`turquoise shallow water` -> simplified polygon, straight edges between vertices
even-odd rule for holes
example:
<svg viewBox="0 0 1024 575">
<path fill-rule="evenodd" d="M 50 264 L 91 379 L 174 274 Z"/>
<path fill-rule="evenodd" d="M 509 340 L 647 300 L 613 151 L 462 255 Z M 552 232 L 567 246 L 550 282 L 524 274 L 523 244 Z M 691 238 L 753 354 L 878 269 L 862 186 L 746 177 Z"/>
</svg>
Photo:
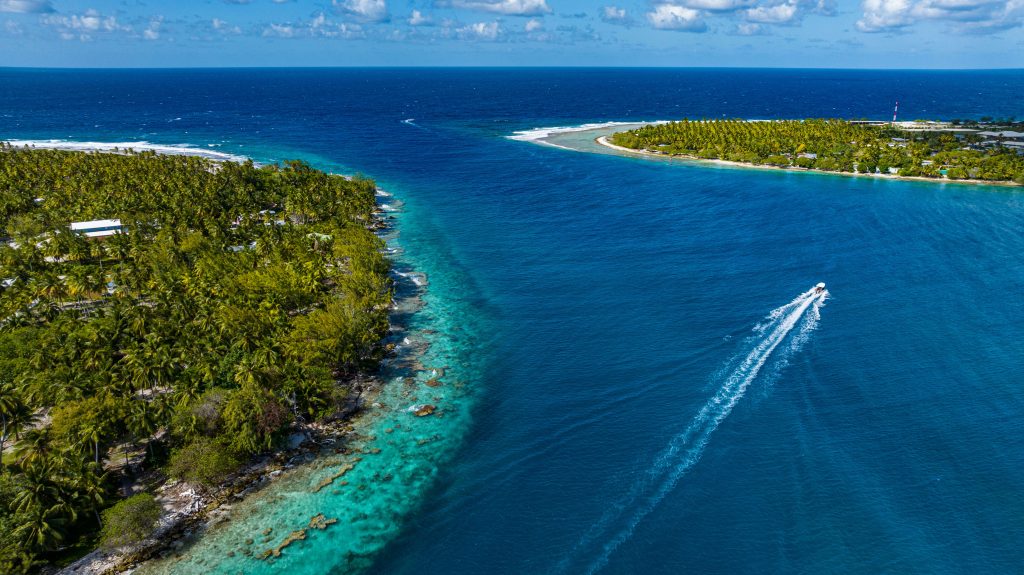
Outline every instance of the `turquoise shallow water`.
<svg viewBox="0 0 1024 575">
<path fill-rule="evenodd" d="M 1022 72 L 938 72 L 674 70 L 252 70 L 246 71 L 0 72 L 0 136 L 189 144 L 270 160 L 298 156 L 335 171 L 368 173 L 405 204 L 399 218 L 400 269 L 426 272 L 425 309 L 407 322 L 415 337 L 432 340 L 423 367 L 445 367 L 445 386 L 428 391 L 445 416 L 416 419 L 400 410 L 371 425 L 404 429 L 365 440 L 370 453 L 344 477 L 354 489 L 308 493 L 329 468 L 282 484 L 281 499 L 254 506 L 252 520 L 240 505 L 226 533 L 240 533 L 261 522 L 275 523 L 274 537 L 303 525 L 316 513 L 346 519 L 286 549 L 276 564 L 225 556 L 233 537 L 210 537 L 171 572 L 430 573 L 949 573 L 1018 571 L 1024 542 L 1024 418 L 1020 368 L 1024 355 L 1024 194 L 1019 190 L 721 168 L 575 152 L 507 139 L 516 131 L 548 126 L 679 117 L 884 117 L 897 96 L 908 117 L 1024 116 Z M 785 307 L 818 281 L 827 281 L 831 295 L 818 310 Z M 424 388 L 401 381 L 386 390 L 387 406 L 423 403 Z"/>
</svg>

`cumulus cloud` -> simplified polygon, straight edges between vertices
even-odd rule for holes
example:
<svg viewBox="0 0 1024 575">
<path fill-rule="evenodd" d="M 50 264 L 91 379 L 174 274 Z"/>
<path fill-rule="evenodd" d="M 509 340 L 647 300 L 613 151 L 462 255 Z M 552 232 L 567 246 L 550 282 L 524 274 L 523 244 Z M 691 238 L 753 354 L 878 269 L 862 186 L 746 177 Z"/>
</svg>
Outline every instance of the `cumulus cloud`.
<svg viewBox="0 0 1024 575">
<path fill-rule="evenodd" d="M 461 27 L 456 30 L 457 35 L 462 39 L 479 40 L 488 40 L 492 41 L 497 39 L 501 32 L 500 24 L 495 21 L 493 22 L 478 22 L 466 25 Z"/>
<path fill-rule="evenodd" d="M 543 29 L 543 22 L 535 18 L 526 22 L 524 28 L 527 33 L 534 32 Z"/>
<path fill-rule="evenodd" d="M 95 35 L 99 34 L 119 32 L 132 32 L 132 27 L 119 22 L 115 16 L 105 16 L 94 9 L 90 9 L 81 14 L 63 15 L 59 14 L 45 15 L 40 19 L 43 24 L 55 28 L 63 39 L 68 40 L 76 38 L 83 41 L 87 41 L 93 39 Z"/>
<path fill-rule="evenodd" d="M 160 31 L 163 21 L 163 17 L 160 16 L 152 19 L 146 29 L 143 30 L 142 34 L 144 39 L 149 40 L 157 40 L 160 36 Z"/>
<path fill-rule="evenodd" d="M 607 23 L 628 26 L 633 22 L 626 9 L 613 5 L 603 7 L 600 13 L 600 19 Z"/>
<path fill-rule="evenodd" d="M 361 21 L 368 22 L 385 22 L 391 19 L 388 12 L 386 0 L 332 0 L 333 6 L 342 13 L 347 14 Z"/>
<path fill-rule="evenodd" d="M 303 22 L 271 23 L 263 28 L 261 36 L 268 38 L 336 38 L 349 39 L 365 37 L 365 32 L 360 25 L 343 22 L 339 23 L 331 21 L 324 13 L 319 13 L 311 19 Z"/>
<path fill-rule="evenodd" d="M 425 15 L 418 10 L 413 10 L 410 16 L 407 20 L 407 23 L 411 26 L 426 26 L 433 25 L 433 19 L 429 15 Z"/>
<path fill-rule="evenodd" d="M 913 20 L 909 14 L 913 3 L 909 0 L 865 0 L 862 2 L 863 16 L 856 25 L 860 31 L 873 32 L 897 29 L 911 24 Z"/>
<path fill-rule="evenodd" d="M 653 27 L 662 30 L 671 30 L 693 32 L 706 32 L 707 24 L 703 19 L 700 11 L 688 7 L 670 4 L 660 4 L 655 6 L 652 11 L 646 14 L 648 20 Z"/>
<path fill-rule="evenodd" d="M 889 32 L 901 29 L 923 21 L 945 22 L 951 24 L 955 30 L 963 32 L 982 32 L 1024 26 L 1024 0 L 863 0 L 861 7 L 863 11 L 862 17 L 856 24 L 858 30 L 865 32 Z"/>
<path fill-rule="evenodd" d="M 688 8 L 713 12 L 732 12 L 740 9 L 749 7 L 755 4 L 755 0 L 683 0 L 674 3 Z"/>
<path fill-rule="evenodd" d="M 796 2 L 792 0 L 785 3 L 768 6 L 759 6 L 745 10 L 743 14 L 748 21 L 757 23 L 778 24 L 791 23 L 798 15 L 798 6 Z"/>
<path fill-rule="evenodd" d="M 703 31 L 707 28 L 706 19 L 713 17 L 726 17 L 741 20 L 745 23 L 768 25 L 797 25 L 807 13 L 834 17 L 836 0 L 661 0 L 647 15 L 647 19 L 654 28 Z M 765 33 L 764 27 L 742 26 L 737 25 L 737 33 L 746 35 Z"/>
<path fill-rule="evenodd" d="M 48 13 L 55 12 L 49 0 L 0 0 L 0 12 L 17 13 Z"/>
<path fill-rule="evenodd" d="M 765 27 L 758 23 L 738 23 L 736 29 L 736 34 L 743 36 L 749 36 L 762 35 L 767 33 Z"/>
<path fill-rule="evenodd" d="M 452 0 L 441 4 L 457 8 L 461 8 L 517 16 L 536 16 L 552 13 L 545 0 Z"/>
<path fill-rule="evenodd" d="M 292 38 L 296 36 L 296 29 L 293 25 L 272 23 L 264 28 L 261 35 L 264 37 L 269 37 Z"/>
<path fill-rule="evenodd" d="M 232 26 L 227 22 L 218 18 L 213 18 L 211 21 L 211 27 L 216 31 L 223 34 L 230 34 L 237 35 L 242 33 L 240 26 Z"/>
</svg>

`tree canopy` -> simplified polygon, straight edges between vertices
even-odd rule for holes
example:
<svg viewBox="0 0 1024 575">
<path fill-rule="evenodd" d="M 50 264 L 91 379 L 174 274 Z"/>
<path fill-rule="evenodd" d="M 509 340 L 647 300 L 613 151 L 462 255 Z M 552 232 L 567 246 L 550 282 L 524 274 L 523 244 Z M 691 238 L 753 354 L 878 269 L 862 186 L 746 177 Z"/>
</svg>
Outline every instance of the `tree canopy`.
<svg viewBox="0 0 1024 575">
<path fill-rule="evenodd" d="M 972 179 L 1024 183 L 1024 156 L 1003 145 L 981 146 L 982 138 L 971 132 L 958 133 L 946 130 L 910 131 L 887 125 L 857 123 L 841 120 L 816 119 L 767 121 L 715 120 L 684 121 L 650 125 L 633 130 L 612 134 L 610 142 L 622 147 L 661 154 L 702 159 L 717 159 L 759 165 L 802 168 L 836 172 L 863 173 L 897 173 L 902 176 L 957 179 Z"/>
<path fill-rule="evenodd" d="M 381 240 L 369 229 L 375 208 L 373 181 L 329 175 L 300 162 L 259 167 L 251 163 L 219 163 L 199 158 L 148 153 L 90 153 L 12 148 L 0 143 L 0 379 L 0 431 L 6 447 L 0 456 L 0 572 L 19 574 L 97 533 L 103 510 L 118 500 L 117 485 L 129 476 L 162 465 L 170 452 L 175 474 L 197 481 L 216 482 L 247 456 L 272 448 L 292 421 L 324 418 L 340 411 L 353 375 L 374 368 L 383 355 L 382 338 L 387 334 L 391 283 Z M 69 229 L 70 223 L 98 219 L 121 219 L 122 231 L 104 238 L 88 238 Z"/>
</svg>

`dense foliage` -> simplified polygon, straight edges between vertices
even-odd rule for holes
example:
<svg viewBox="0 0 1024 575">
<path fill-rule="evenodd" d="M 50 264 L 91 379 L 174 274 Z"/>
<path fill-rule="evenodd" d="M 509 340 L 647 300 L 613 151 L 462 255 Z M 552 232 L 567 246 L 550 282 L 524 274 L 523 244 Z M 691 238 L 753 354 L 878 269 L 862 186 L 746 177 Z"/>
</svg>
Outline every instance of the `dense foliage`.
<svg viewBox="0 0 1024 575">
<path fill-rule="evenodd" d="M 156 526 L 161 513 L 161 506 L 150 493 L 141 493 L 121 500 L 103 512 L 102 516 L 103 526 L 101 535 L 102 545 L 111 548 L 134 543 L 142 540 L 151 534 Z"/>
<path fill-rule="evenodd" d="M 0 311 L 0 425 L 5 447 L 0 456 L 0 573 L 17 573 L 67 554 L 68 548 L 93 536 L 101 525 L 100 513 L 129 491 L 132 480 L 164 465 L 170 452 L 173 475 L 208 483 L 217 481 L 247 456 L 271 448 L 291 422 L 327 417 L 341 409 L 353 375 L 373 367 L 382 355 L 392 288 L 380 239 L 368 229 L 375 207 L 373 182 L 324 174 L 301 163 L 267 167 L 152 154 L 101 154 L 8 148 L 0 144 Z M 104 238 L 87 238 L 69 230 L 71 221 L 121 218 L 124 232 Z"/>
<path fill-rule="evenodd" d="M 760 165 L 807 168 L 827 171 L 867 173 L 890 173 L 891 167 L 902 176 L 1024 182 L 1024 158 L 1013 150 L 1000 146 L 976 150 L 981 139 L 972 133 L 956 133 L 948 131 L 908 131 L 885 125 L 865 124 L 836 120 L 815 119 L 759 122 L 736 120 L 684 121 L 645 126 L 638 129 L 614 134 L 609 140 L 615 145 L 658 153 L 704 159 L 718 159 Z"/>
</svg>

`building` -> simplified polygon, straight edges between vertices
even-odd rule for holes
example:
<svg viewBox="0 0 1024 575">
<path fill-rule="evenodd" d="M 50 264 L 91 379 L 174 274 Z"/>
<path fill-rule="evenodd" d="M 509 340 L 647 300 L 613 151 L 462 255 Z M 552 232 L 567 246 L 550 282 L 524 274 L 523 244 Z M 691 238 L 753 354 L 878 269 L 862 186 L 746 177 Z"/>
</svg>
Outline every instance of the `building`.
<svg viewBox="0 0 1024 575">
<path fill-rule="evenodd" d="M 121 233 L 123 227 L 120 219 L 109 219 L 107 220 L 97 220 L 71 223 L 70 228 L 73 231 L 81 234 L 88 238 L 101 238 Z"/>
</svg>

